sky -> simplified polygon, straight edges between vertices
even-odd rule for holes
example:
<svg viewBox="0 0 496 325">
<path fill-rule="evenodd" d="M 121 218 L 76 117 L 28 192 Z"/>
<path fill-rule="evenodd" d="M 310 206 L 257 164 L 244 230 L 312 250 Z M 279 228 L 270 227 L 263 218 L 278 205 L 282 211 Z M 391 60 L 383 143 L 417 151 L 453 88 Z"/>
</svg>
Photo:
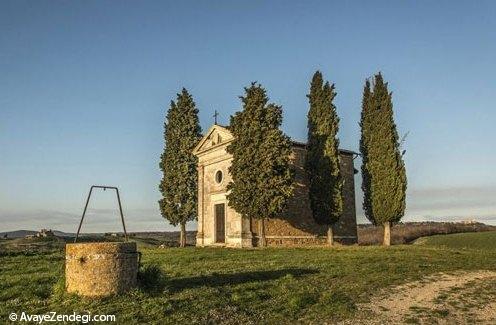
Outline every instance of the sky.
<svg viewBox="0 0 496 325">
<path fill-rule="evenodd" d="M 309 83 L 314 72 L 320 69 L 326 79 L 335 84 L 337 93 L 335 103 L 341 120 L 339 136 L 342 148 L 358 151 L 361 97 L 365 79 L 381 71 L 393 94 L 395 117 L 400 136 L 408 133 L 404 146 L 408 181 L 406 221 L 473 219 L 496 224 L 496 106 L 496 1 L 119 1 L 0 1 L 0 231 L 49 228 L 72 232 L 76 230 L 89 188 L 93 183 L 119 186 L 128 231 L 162 231 L 174 229 L 160 216 L 158 208 L 160 172 L 158 165 L 163 146 L 163 122 L 170 102 L 184 86 L 195 98 L 204 132 L 212 125 L 214 109 L 219 111 L 219 123 L 229 124 L 229 116 L 241 108 L 239 97 L 252 81 L 258 81 L 266 88 L 271 101 L 282 106 L 284 112 L 283 131 L 296 140 L 305 141 Z M 114 193 L 99 191 L 93 196 L 83 232 L 120 231 L 120 222 Z M 365 222 L 361 208 L 360 175 L 356 175 L 358 222 Z M 358 170 L 361 162 L 357 159 L 354 165 Z M 196 229 L 192 222 L 187 228 Z"/>
</svg>

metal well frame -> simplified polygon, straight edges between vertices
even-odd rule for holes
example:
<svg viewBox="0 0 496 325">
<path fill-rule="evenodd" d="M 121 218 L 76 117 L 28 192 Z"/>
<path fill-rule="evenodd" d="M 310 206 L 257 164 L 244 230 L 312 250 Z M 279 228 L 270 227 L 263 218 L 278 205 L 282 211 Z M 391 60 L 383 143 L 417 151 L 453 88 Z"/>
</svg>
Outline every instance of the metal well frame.
<svg viewBox="0 0 496 325">
<path fill-rule="evenodd" d="M 75 244 L 77 241 L 81 228 L 87 209 L 90 199 L 91 196 L 94 188 L 99 188 L 104 190 L 108 189 L 112 189 L 116 191 L 117 198 L 118 202 L 120 215 L 123 228 L 126 242 L 128 241 L 128 238 L 123 215 L 121 202 L 118 188 L 113 186 L 99 185 L 92 185 L 89 192 L 81 219 L 78 228 L 74 242 Z"/>
</svg>

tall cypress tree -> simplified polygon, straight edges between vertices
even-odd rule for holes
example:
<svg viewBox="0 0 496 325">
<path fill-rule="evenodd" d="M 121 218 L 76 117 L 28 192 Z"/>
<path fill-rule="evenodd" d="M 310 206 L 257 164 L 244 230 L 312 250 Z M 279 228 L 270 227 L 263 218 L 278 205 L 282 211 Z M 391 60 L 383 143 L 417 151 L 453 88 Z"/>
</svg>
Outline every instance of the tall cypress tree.
<svg viewBox="0 0 496 325">
<path fill-rule="evenodd" d="M 165 144 L 164 151 L 161 156 L 160 168 L 164 174 L 159 187 L 163 197 L 159 202 L 161 213 L 172 225 L 176 226 L 179 224 L 181 228 L 180 245 L 183 248 L 186 244 L 186 230 L 185 228 L 186 222 L 197 219 L 197 158 L 192 154 L 192 150 L 198 142 L 201 136 L 201 128 L 199 124 L 198 111 L 192 97 L 184 87 L 181 92 L 177 96 L 177 102 L 171 101 L 164 126 L 165 130 L 164 132 Z"/>
<path fill-rule="evenodd" d="M 233 155 L 233 160 L 229 170 L 233 180 L 227 187 L 230 192 L 228 196 L 229 205 L 243 216 L 259 219 L 259 226 L 260 246 L 266 246 L 265 236 L 264 219 L 278 216 L 283 210 L 293 190 L 293 172 L 290 167 L 291 140 L 279 129 L 282 122 L 282 107 L 268 102 L 268 98 L 264 89 L 260 84 L 252 83 L 250 87 L 245 88 L 245 95 L 240 97 L 244 108 L 231 117 L 230 126 L 234 139 L 227 148 L 227 152 Z"/>
<path fill-rule="evenodd" d="M 343 182 L 340 170 L 339 149 L 339 142 L 337 135 L 339 128 L 339 120 L 333 100 L 336 95 L 335 86 L 323 81 L 322 73 L 318 71 L 313 76 L 308 97 L 310 106 L 308 114 L 308 140 L 306 162 L 305 166 L 309 180 L 309 191 L 310 203 L 314 219 L 319 224 L 328 225 L 328 244 L 333 245 L 333 238 L 332 225 L 338 221 L 343 211 L 343 200 L 342 196 Z"/>
<path fill-rule="evenodd" d="M 362 187 L 364 194 L 364 201 L 363 206 L 366 217 L 375 225 L 382 225 L 384 229 L 384 236 L 383 245 L 390 246 L 390 230 L 391 224 L 400 221 L 404 214 L 406 205 L 406 192 L 407 182 L 405 166 L 400 149 L 400 143 L 393 115 L 392 93 L 388 91 L 388 84 L 384 82 L 382 75 L 380 73 L 374 76 L 373 91 L 368 80 L 366 81 L 363 94 L 361 120 L 360 124 L 361 130 L 360 150 L 362 157 Z"/>
</svg>

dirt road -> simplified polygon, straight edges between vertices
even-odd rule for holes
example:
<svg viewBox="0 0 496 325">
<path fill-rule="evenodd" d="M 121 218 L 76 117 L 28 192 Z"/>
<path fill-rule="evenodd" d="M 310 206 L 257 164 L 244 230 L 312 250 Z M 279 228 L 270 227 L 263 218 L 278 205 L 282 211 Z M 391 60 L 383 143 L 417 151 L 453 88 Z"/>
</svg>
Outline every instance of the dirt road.
<svg viewBox="0 0 496 325">
<path fill-rule="evenodd" d="M 408 323 L 431 324 L 460 324 L 469 323 L 496 324 L 496 272 L 482 270 L 470 272 L 459 272 L 447 274 L 437 274 L 429 276 L 419 281 L 412 282 L 385 290 L 372 299 L 370 303 L 359 306 L 360 323 L 375 324 L 395 324 Z"/>
</svg>

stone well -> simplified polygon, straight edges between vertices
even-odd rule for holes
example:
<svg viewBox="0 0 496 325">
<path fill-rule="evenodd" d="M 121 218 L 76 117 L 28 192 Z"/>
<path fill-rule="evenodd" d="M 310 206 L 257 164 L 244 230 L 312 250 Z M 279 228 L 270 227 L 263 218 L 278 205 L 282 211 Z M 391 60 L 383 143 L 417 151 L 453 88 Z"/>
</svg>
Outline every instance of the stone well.
<svg viewBox="0 0 496 325">
<path fill-rule="evenodd" d="M 139 265 L 138 255 L 136 243 L 132 242 L 99 242 L 97 243 L 80 243 L 66 244 L 66 290 L 70 293 L 76 293 L 80 295 L 94 297 L 101 297 L 116 294 L 124 293 L 137 285 L 137 276 Z"/>
</svg>

